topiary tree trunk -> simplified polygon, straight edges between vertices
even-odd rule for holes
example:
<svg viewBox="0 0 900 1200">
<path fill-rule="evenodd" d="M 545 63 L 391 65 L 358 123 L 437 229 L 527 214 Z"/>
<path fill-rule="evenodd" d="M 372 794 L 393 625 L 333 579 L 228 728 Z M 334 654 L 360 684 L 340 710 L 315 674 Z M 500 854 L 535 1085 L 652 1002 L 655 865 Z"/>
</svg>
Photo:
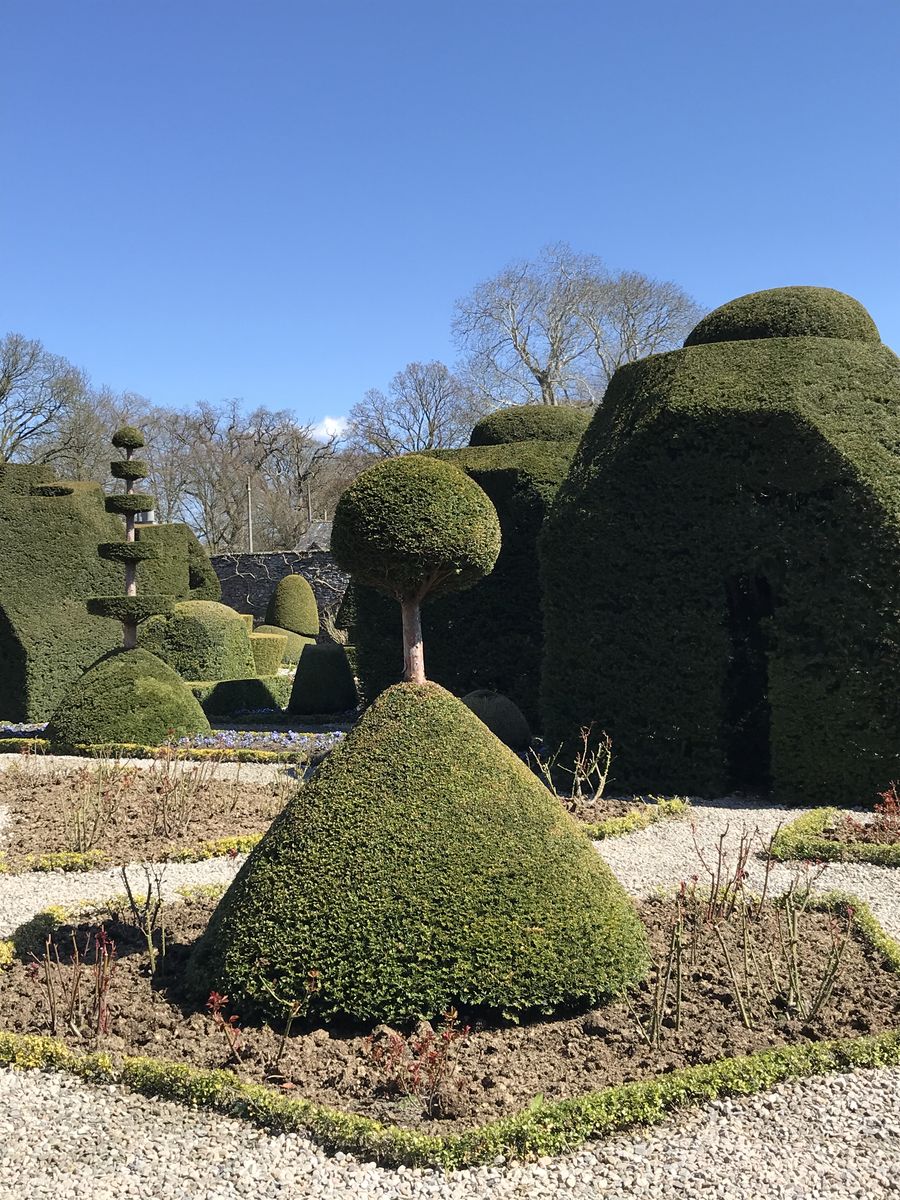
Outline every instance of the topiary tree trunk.
<svg viewBox="0 0 900 1200">
<path fill-rule="evenodd" d="M 424 661 L 424 651 L 421 620 L 421 608 L 419 598 L 405 598 L 401 603 L 404 656 L 404 681 L 423 684 L 426 680 Z"/>
</svg>

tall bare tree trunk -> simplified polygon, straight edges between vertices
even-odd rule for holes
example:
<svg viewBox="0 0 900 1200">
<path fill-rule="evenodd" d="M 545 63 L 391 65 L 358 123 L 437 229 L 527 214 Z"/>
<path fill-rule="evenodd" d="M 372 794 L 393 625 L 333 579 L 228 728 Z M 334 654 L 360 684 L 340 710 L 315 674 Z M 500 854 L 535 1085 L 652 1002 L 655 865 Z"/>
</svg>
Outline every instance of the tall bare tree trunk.
<svg viewBox="0 0 900 1200">
<path fill-rule="evenodd" d="M 424 653 L 421 624 L 420 607 L 418 600 L 403 600 L 401 604 L 403 632 L 404 656 L 404 679 L 409 682 L 425 684 Z"/>
</svg>

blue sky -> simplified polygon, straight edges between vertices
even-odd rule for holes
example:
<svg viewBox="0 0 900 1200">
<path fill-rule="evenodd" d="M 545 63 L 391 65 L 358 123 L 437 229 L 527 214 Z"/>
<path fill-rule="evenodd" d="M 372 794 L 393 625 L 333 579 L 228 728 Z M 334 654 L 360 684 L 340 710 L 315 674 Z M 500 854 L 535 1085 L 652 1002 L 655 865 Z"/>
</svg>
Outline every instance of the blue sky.
<svg viewBox="0 0 900 1200">
<path fill-rule="evenodd" d="M 454 359 L 449 330 L 454 301 L 507 263 L 558 239 L 618 266 L 677 281 L 709 308 L 750 290 L 799 282 L 851 292 L 871 311 L 886 342 L 900 351 L 900 6 L 881 0 L 759 0 L 751 6 L 712 1 L 606 3 L 599 0 L 240 0 L 6 0 L 3 19 L 0 333 L 18 330 L 88 369 L 94 381 L 175 406 L 236 396 L 247 404 L 294 408 L 304 420 L 344 414 L 369 386 L 382 386 L 410 360 Z"/>
</svg>

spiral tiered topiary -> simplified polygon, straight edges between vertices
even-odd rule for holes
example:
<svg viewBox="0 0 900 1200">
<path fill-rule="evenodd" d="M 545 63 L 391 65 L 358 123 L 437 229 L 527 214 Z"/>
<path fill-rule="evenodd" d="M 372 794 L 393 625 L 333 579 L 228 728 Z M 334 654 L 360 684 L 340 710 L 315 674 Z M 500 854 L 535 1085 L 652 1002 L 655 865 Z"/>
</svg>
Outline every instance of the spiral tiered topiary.
<svg viewBox="0 0 900 1200">
<path fill-rule="evenodd" d="M 123 625 L 123 646 L 128 650 L 137 646 L 137 623 L 152 615 L 171 613 L 176 597 L 160 595 L 138 596 L 136 574 L 138 563 L 157 558 L 156 547 L 135 541 L 135 514 L 153 511 L 155 504 L 154 496 L 133 491 L 135 482 L 148 477 L 147 462 L 132 458 L 134 451 L 144 446 L 144 438 L 138 429 L 127 426 L 118 430 L 111 439 L 114 446 L 125 451 L 125 459 L 111 462 L 111 472 L 114 477 L 125 481 L 126 492 L 107 496 L 105 503 L 107 512 L 123 516 L 125 520 L 125 543 L 101 543 L 98 547 L 99 556 L 109 561 L 123 563 L 125 570 L 125 595 L 95 597 L 88 601 L 89 610 L 95 615 L 120 620 Z"/>
</svg>

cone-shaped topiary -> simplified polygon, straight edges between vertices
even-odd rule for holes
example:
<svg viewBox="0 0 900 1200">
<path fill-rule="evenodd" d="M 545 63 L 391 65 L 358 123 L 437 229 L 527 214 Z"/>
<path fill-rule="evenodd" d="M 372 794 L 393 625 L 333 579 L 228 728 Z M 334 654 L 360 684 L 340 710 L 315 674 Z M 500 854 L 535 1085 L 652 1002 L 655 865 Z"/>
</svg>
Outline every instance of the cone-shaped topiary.
<svg viewBox="0 0 900 1200">
<path fill-rule="evenodd" d="M 528 723 L 518 706 L 509 698 L 495 691 L 488 689 L 476 689 L 463 697 L 463 702 L 500 740 L 516 753 L 524 753 L 529 747 L 532 737 Z"/>
<path fill-rule="evenodd" d="M 500 549 L 501 535 L 497 513 L 487 494 L 458 468 L 432 458 L 415 455 L 384 461 L 362 473 L 340 497 L 332 528 L 331 547 L 337 563 L 357 580 L 399 600 L 402 614 L 405 678 L 415 682 L 425 682 L 420 607 L 425 599 L 470 586 L 492 570 Z"/>
<path fill-rule="evenodd" d="M 304 647 L 298 663 L 287 711 L 301 715 L 342 713 L 356 708 L 359 699 L 354 678 L 344 647 L 334 643 L 318 645 L 312 642 Z"/>
<path fill-rule="evenodd" d="M 276 585 L 268 602 L 265 617 L 265 622 L 307 638 L 316 638 L 320 628 L 318 608 L 314 592 L 308 581 L 302 575 L 293 574 L 283 577 Z"/>
<path fill-rule="evenodd" d="M 46 735 L 53 742 L 67 745 L 86 744 L 131 743 L 158 745 L 170 738 L 210 731 L 210 725 L 199 703 L 177 673 L 153 654 L 139 648 L 116 650 L 100 659 L 70 689 L 48 725 Z"/>
<path fill-rule="evenodd" d="M 227 606 L 213 601 L 186 601 L 175 606 L 173 615 L 169 617 L 153 617 L 140 627 L 140 645 L 157 655 L 185 679 L 195 681 L 245 678 L 257 674 L 246 623 L 242 616 Z"/>
<path fill-rule="evenodd" d="M 400 684 L 382 694 L 275 821 L 221 901 L 188 966 L 192 986 L 204 998 L 212 989 L 228 994 L 238 1011 L 264 1010 L 282 1020 L 292 1000 L 308 997 L 312 1015 L 347 1015 L 367 1021 L 401 1021 L 418 1016 L 432 1017 L 454 1004 L 511 1012 L 593 1003 L 639 980 L 648 963 L 645 933 L 631 903 L 611 871 L 555 799 L 519 759 L 493 737 L 462 702 L 436 685 Z"/>
<path fill-rule="evenodd" d="M 261 634 L 272 634 L 285 636 L 287 640 L 286 647 L 283 658 L 284 664 L 291 665 L 298 663 L 305 646 L 313 643 L 315 639 L 303 637 L 293 632 L 271 624 L 262 624 L 257 626 L 254 632 Z"/>
<path fill-rule="evenodd" d="M 471 435 L 469 445 L 474 447 L 532 441 L 578 441 L 587 428 L 595 410 L 589 407 L 538 404 L 534 405 L 516 405 L 491 413 L 476 424 Z"/>
</svg>

